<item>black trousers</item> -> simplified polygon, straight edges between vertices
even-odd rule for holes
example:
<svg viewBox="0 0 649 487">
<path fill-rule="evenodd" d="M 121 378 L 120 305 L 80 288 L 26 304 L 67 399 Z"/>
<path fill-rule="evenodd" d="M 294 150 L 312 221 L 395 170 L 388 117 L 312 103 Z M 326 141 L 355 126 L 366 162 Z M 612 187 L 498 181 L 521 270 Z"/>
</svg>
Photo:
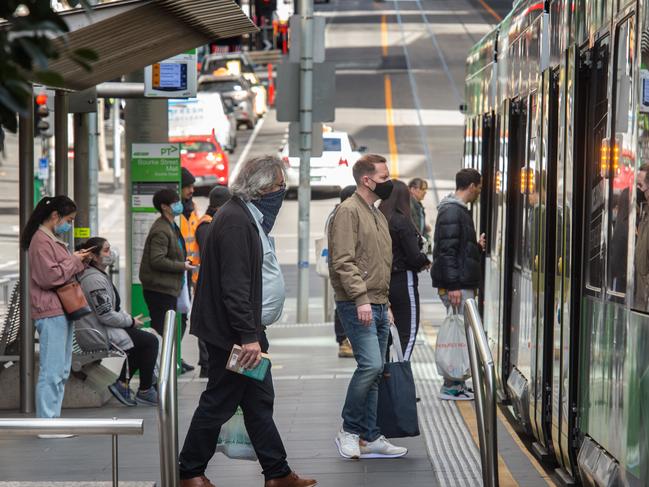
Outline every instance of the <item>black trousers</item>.
<svg viewBox="0 0 649 487">
<path fill-rule="evenodd" d="M 286 459 L 286 452 L 273 418 L 274 391 L 270 369 L 263 383 L 224 369 L 230 352 L 206 343 L 209 356 L 209 377 L 206 390 L 202 394 L 194 414 L 179 459 L 181 480 L 203 475 L 211 458 L 215 452 L 220 429 L 234 414 L 238 406 L 242 408 L 246 428 L 262 468 L 266 480 L 283 477 L 291 472 Z M 265 336 L 261 348 L 267 350 L 267 341 Z"/>
<path fill-rule="evenodd" d="M 336 310 L 335 313 L 335 318 L 334 322 L 335 330 L 336 340 L 339 345 L 343 343 L 345 341 L 346 337 L 344 329 L 341 321 Z"/>
<path fill-rule="evenodd" d="M 126 351 L 128 364 L 128 371 L 126 361 L 124 364 L 119 379 L 120 381 L 125 382 L 137 372 L 139 371 L 140 381 L 140 390 L 147 390 L 152 386 L 154 369 L 158 352 L 158 339 L 151 333 L 135 328 L 126 328 L 125 330 L 133 342 L 134 347 Z"/>
<path fill-rule="evenodd" d="M 418 288 L 418 276 L 414 271 L 393 272 L 391 278 L 389 296 L 391 307 L 401 343 L 404 356 L 404 360 L 410 360 L 414 346 L 419 327 L 420 315 L 420 306 Z"/>
<path fill-rule="evenodd" d="M 176 310 L 177 302 L 177 297 L 171 295 L 148 290 L 143 290 L 144 298 L 148 308 L 151 319 L 151 327 L 161 336 L 163 335 L 164 323 L 165 313 L 170 310 Z"/>
</svg>

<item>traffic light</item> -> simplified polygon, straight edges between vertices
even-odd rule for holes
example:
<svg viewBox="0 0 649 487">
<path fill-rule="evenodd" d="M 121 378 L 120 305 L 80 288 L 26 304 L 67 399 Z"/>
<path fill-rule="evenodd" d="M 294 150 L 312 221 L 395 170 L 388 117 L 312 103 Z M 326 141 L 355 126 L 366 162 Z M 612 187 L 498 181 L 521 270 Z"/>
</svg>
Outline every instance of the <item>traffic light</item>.
<svg viewBox="0 0 649 487">
<path fill-rule="evenodd" d="M 272 18 L 272 14 L 277 8 L 277 0 L 255 0 L 255 16 L 260 17 Z"/>
<path fill-rule="evenodd" d="M 50 113 L 47 104 L 47 94 L 44 92 L 39 92 L 34 99 L 34 135 L 39 135 L 45 137 L 51 137 L 52 133 L 50 129 L 51 126 L 49 118 Z"/>
</svg>

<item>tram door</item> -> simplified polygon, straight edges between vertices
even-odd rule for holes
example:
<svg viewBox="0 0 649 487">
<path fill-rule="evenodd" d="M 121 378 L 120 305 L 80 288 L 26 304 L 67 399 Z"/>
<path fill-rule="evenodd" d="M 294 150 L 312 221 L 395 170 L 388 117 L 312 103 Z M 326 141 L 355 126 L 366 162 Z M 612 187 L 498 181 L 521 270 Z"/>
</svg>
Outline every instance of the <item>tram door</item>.
<svg viewBox="0 0 649 487">
<path fill-rule="evenodd" d="M 532 311 L 533 291 L 532 278 L 533 256 L 528 245 L 530 237 L 530 220 L 528 189 L 528 184 L 536 184 L 531 176 L 536 168 L 537 112 L 538 108 L 537 93 L 535 92 L 525 98 L 512 102 L 512 110 L 510 120 L 510 156 L 508 176 L 508 226 L 509 226 L 506 276 L 510 275 L 512 280 L 505 284 L 508 288 L 508 309 L 506 309 L 505 323 L 509 326 L 509 338 L 505 343 L 508 366 L 507 389 L 520 423 L 531 433 L 529 409 L 529 379 L 531 375 Z"/>
<path fill-rule="evenodd" d="M 551 431 L 549 410 L 552 392 L 551 362 L 552 352 L 551 348 L 553 293 L 545 290 L 554 288 L 554 236 L 555 232 L 557 179 L 556 175 L 558 94 L 558 77 L 555 71 L 547 70 L 542 75 L 540 116 L 538 149 L 538 158 L 535 162 L 537 167 L 532 167 L 532 158 L 528 170 L 527 191 L 528 195 L 529 243 L 532 254 L 533 304 L 530 391 L 530 413 L 532 429 L 539 442 L 534 445 L 540 455 L 547 455 L 551 446 Z"/>
</svg>

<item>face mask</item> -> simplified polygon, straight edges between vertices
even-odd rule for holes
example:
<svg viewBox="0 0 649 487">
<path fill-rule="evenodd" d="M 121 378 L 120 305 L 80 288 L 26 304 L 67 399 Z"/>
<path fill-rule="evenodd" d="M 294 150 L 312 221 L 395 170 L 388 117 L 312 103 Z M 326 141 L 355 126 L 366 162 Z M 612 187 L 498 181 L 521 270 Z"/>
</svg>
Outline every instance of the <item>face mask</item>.
<svg viewBox="0 0 649 487">
<path fill-rule="evenodd" d="M 286 192 L 285 188 L 277 191 L 263 195 L 260 199 L 252 200 L 252 202 L 260 211 L 263 215 L 263 221 L 261 225 L 265 233 L 269 234 L 273 226 L 278 213 L 282 205 Z"/>
<path fill-rule="evenodd" d="M 183 206 L 182 202 L 178 201 L 170 205 L 171 210 L 174 217 L 179 216 L 183 213 Z"/>
<path fill-rule="evenodd" d="M 71 223 L 67 221 L 64 222 L 59 224 L 54 227 L 54 233 L 57 234 L 61 235 L 66 233 L 70 231 L 72 227 Z"/>
<path fill-rule="evenodd" d="M 114 260 L 113 256 L 111 255 L 104 255 L 102 256 L 101 257 L 101 264 L 107 267 L 109 267 L 113 264 Z"/>
<path fill-rule="evenodd" d="M 391 194 L 393 188 L 393 184 L 392 180 L 388 180 L 380 183 L 375 183 L 375 187 L 373 191 L 381 200 L 385 200 L 389 198 Z"/>
</svg>

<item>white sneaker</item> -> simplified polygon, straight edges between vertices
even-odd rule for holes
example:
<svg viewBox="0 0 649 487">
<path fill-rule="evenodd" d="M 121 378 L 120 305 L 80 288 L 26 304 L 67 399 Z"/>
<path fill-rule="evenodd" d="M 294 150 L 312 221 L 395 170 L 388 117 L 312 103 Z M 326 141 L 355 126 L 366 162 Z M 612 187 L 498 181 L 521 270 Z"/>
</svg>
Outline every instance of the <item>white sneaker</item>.
<svg viewBox="0 0 649 487">
<path fill-rule="evenodd" d="M 38 438 L 43 439 L 63 439 L 72 438 L 76 436 L 77 435 L 71 434 L 40 434 L 39 433 Z"/>
<path fill-rule="evenodd" d="M 342 457 L 352 459 L 359 459 L 361 455 L 359 441 L 359 435 L 349 433 L 341 429 L 338 433 L 335 441 L 339 452 Z"/>
<path fill-rule="evenodd" d="M 405 456 L 408 452 L 407 448 L 393 445 L 382 435 L 380 437 L 372 442 L 367 442 L 365 446 L 361 445 L 360 448 L 361 455 L 360 456 L 361 459 L 378 458 L 397 458 Z"/>
</svg>

